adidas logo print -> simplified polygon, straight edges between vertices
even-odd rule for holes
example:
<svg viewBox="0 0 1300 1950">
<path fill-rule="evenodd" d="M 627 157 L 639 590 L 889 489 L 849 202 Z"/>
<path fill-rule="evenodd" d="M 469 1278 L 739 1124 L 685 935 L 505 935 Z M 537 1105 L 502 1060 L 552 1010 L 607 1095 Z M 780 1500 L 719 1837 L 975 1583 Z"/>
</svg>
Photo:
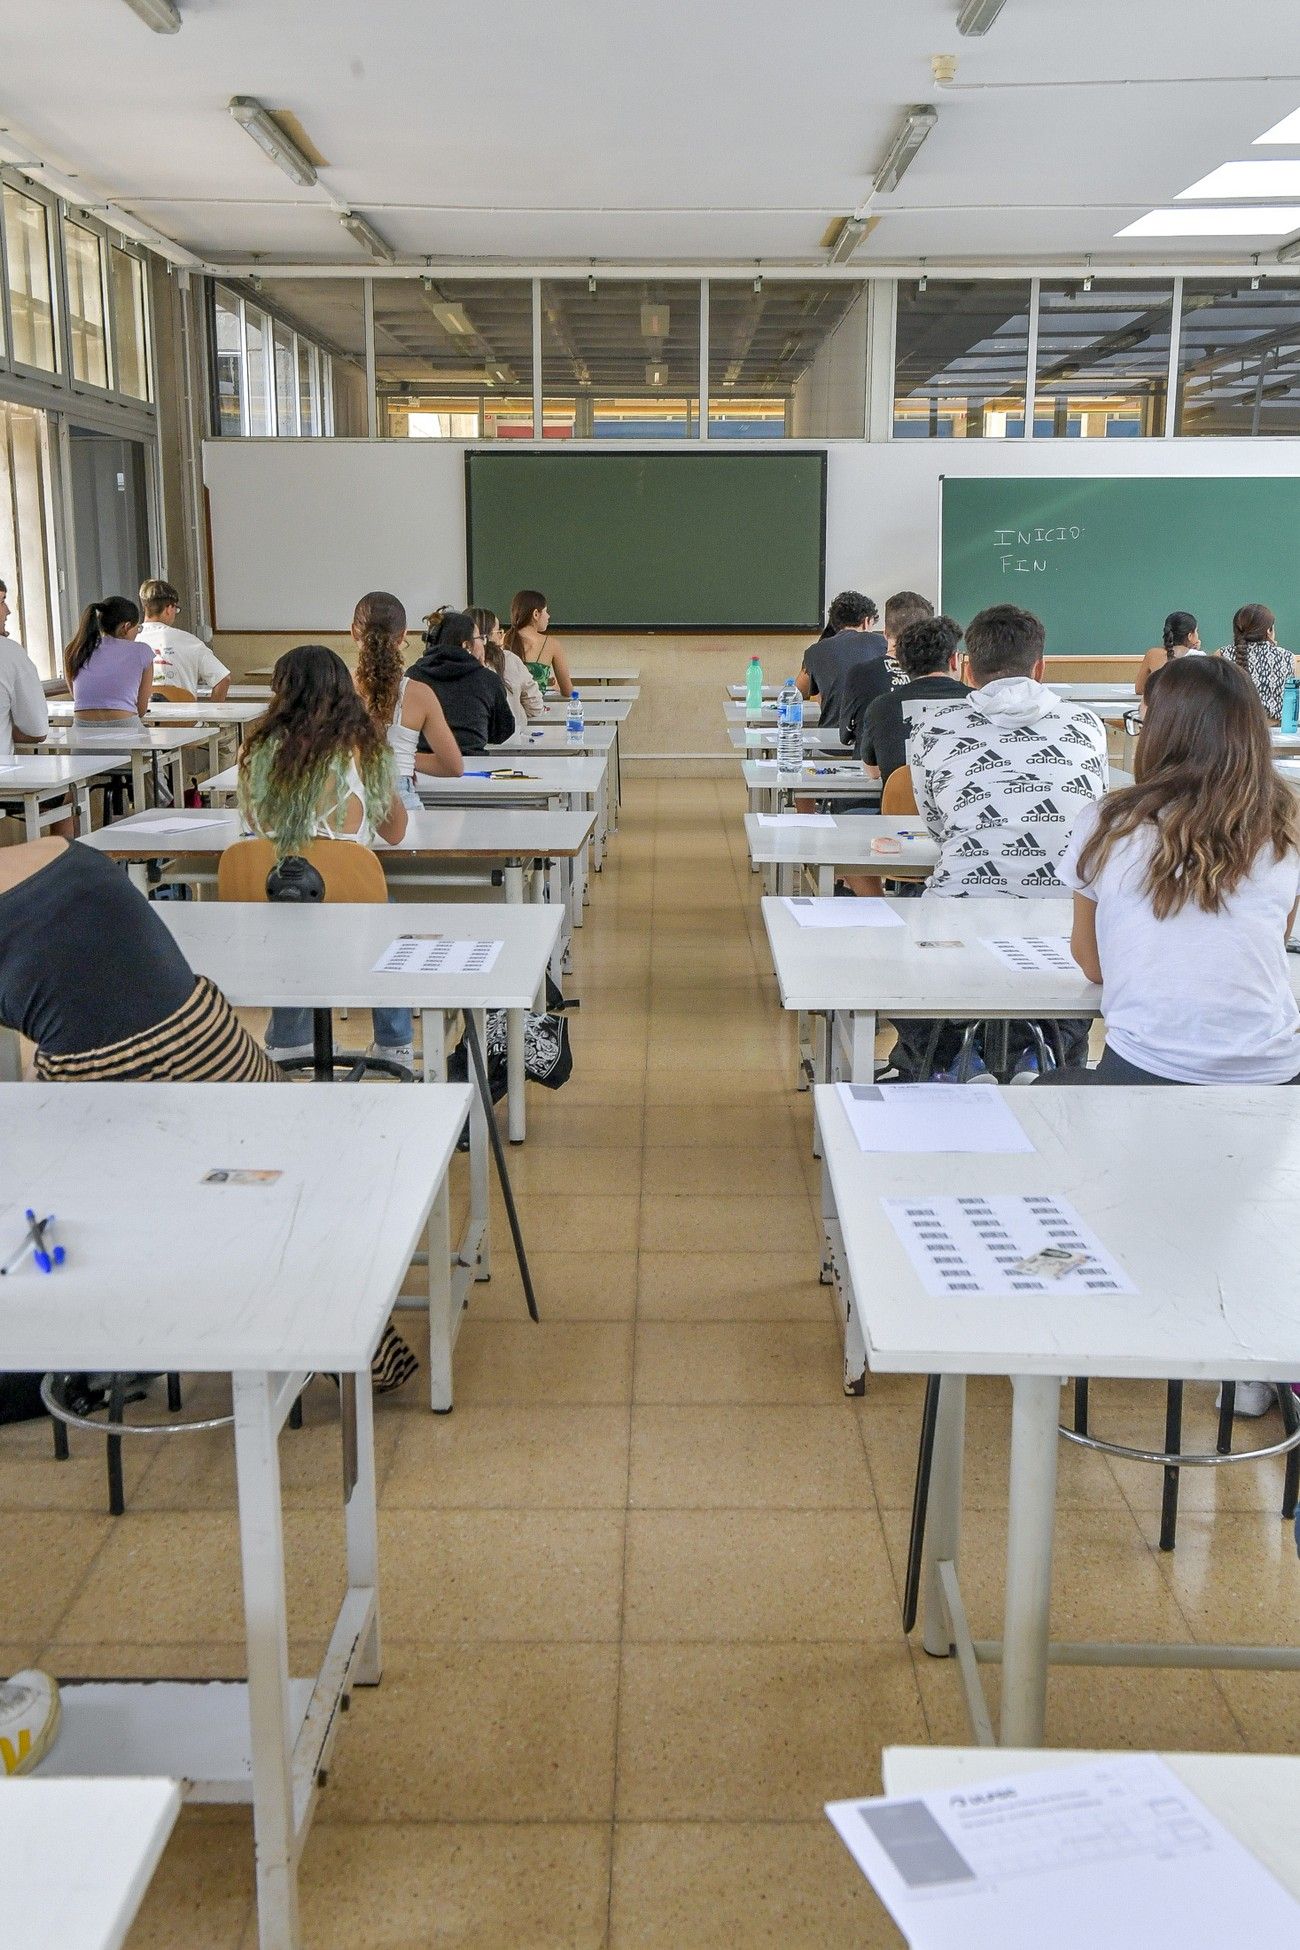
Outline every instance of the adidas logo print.
<svg viewBox="0 0 1300 1950">
<path fill-rule="evenodd" d="M 1005 758 L 991 751 L 986 751 L 984 758 L 969 768 L 971 777 L 992 770 L 1004 769 L 1006 762 Z"/>
<path fill-rule="evenodd" d="M 962 810 L 984 801 L 987 796 L 981 787 L 969 783 L 958 796 L 954 803 L 954 810 Z"/>
<path fill-rule="evenodd" d="M 1083 775 L 1078 775 L 1056 788 L 1063 793 L 1078 794 L 1089 797 L 1094 795 L 1094 781 Z"/>
<path fill-rule="evenodd" d="M 1043 851 L 1042 847 L 1031 834 L 1026 833 L 1021 835 L 1002 849 L 1002 856 L 1007 858 L 1028 855 L 1041 855 Z"/>
<path fill-rule="evenodd" d="M 975 835 L 971 835 L 960 846 L 955 849 L 954 858 L 983 858 L 985 851 L 984 843 Z"/>
<path fill-rule="evenodd" d="M 1045 863 L 1032 873 L 1025 876 L 1022 881 L 1022 887 L 1039 886 L 1056 888 L 1060 885 L 1057 875 L 1050 864 Z"/>
<path fill-rule="evenodd" d="M 1095 738 L 1084 731 L 1076 725 L 1071 725 L 1061 734 L 1062 742 L 1069 742 L 1091 746 L 1095 745 Z"/>
<path fill-rule="evenodd" d="M 1005 796 L 1016 796 L 1030 794 L 1041 789 L 1041 781 L 1031 780 L 1011 780 L 1002 789 Z"/>
<path fill-rule="evenodd" d="M 980 740 L 968 736 L 955 739 L 950 749 L 950 756 L 954 757 L 967 755 L 980 749 Z"/>
<path fill-rule="evenodd" d="M 976 823 L 977 830 L 1003 826 L 1007 823 L 995 805 L 989 804 Z"/>
<path fill-rule="evenodd" d="M 993 885 L 1002 886 L 1006 884 L 1002 875 L 991 862 L 985 861 L 982 865 L 962 878 L 960 884 L 964 886 L 979 885 Z"/>
<path fill-rule="evenodd" d="M 1038 823 L 1049 822 L 1058 823 L 1064 821 L 1065 815 L 1057 810 L 1052 802 L 1044 800 L 1023 812 L 1022 817 L 1027 821 Z"/>
</svg>

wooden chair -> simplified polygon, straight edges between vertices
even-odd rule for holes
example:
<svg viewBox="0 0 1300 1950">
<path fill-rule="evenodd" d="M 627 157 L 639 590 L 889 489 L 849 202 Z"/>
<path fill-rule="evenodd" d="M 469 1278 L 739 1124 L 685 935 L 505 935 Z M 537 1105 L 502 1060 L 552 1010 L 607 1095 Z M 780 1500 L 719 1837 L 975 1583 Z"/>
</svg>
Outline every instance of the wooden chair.
<svg viewBox="0 0 1300 1950">
<path fill-rule="evenodd" d="M 152 697 L 163 702 L 190 703 L 197 703 L 196 695 L 178 684 L 157 683 L 153 686 Z"/>
<path fill-rule="evenodd" d="M 887 815 L 915 815 L 918 810 L 915 799 L 909 766 L 904 765 L 896 768 L 883 783 L 881 799 L 881 813 Z"/>
</svg>

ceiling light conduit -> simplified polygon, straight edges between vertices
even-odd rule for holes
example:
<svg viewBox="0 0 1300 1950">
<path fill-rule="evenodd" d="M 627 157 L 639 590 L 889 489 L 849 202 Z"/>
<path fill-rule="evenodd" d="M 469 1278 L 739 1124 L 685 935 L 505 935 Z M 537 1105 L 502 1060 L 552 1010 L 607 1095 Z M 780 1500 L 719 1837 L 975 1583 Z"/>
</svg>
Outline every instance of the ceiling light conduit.
<svg viewBox="0 0 1300 1950">
<path fill-rule="evenodd" d="M 318 181 L 316 168 L 309 159 L 281 129 L 263 105 L 252 97 L 235 95 L 228 104 L 229 113 L 270 160 L 300 187 L 311 187 Z"/>
<path fill-rule="evenodd" d="M 873 180 L 873 194 L 888 193 L 894 190 L 937 122 L 939 112 L 930 104 L 918 104 L 906 111 L 902 122 L 891 142 L 885 157 Z"/>
</svg>

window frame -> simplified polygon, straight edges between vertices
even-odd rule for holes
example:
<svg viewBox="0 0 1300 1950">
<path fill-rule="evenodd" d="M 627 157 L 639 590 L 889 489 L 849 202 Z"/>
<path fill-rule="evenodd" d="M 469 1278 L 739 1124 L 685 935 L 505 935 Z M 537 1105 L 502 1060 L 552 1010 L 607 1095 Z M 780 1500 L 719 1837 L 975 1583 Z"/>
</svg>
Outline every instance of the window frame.
<svg viewBox="0 0 1300 1950">
<path fill-rule="evenodd" d="M 44 208 L 52 329 L 55 364 L 53 369 L 35 365 L 17 357 L 14 348 L 12 297 L 9 274 L 10 250 L 3 198 L 0 194 L 0 231 L 4 236 L 3 272 L 4 276 L 3 296 L 5 332 L 4 365 L 15 375 L 64 390 L 68 389 L 67 352 L 64 335 L 64 310 L 62 302 L 63 273 L 58 199 L 14 170 L 0 168 L 0 191 L 8 189 Z"/>
</svg>

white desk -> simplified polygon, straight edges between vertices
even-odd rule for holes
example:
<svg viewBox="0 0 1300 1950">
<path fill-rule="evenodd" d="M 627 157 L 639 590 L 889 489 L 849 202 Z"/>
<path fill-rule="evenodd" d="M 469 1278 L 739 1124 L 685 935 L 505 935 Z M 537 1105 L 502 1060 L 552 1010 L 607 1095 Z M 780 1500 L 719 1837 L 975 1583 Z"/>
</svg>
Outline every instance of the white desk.
<svg viewBox="0 0 1300 1950">
<path fill-rule="evenodd" d="M 269 903 L 159 902 L 154 906 L 195 971 L 212 979 L 235 1007 L 344 1008 L 407 1007 L 422 1014 L 424 1081 L 446 1081 L 445 1051 L 447 1016 L 470 1011 L 478 1017 L 480 1044 L 486 1050 L 484 1010 L 508 1011 L 508 1131 L 513 1142 L 525 1140 L 524 1017 L 545 995 L 545 976 L 560 934 L 561 914 L 554 906 L 406 904 L 399 907 L 350 904 L 307 906 Z M 491 971 L 477 976 L 374 972 L 374 963 L 400 933 L 501 940 L 504 944 Z M 479 1278 L 489 1277 L 487 1220 L 488 1160 L 486 1124 L 477 1090 L 471 1120 L 471 1227 L 476 1236 L 462 1240 L 457 1257 L 467 1267 L 479 1260 Z M 450 1407 L 449 1360 L 447 1399 L 434 1407 Z"/>
<path fill-rule="evenodd" d="M 584 723 L 622 725 L 631 713 L 637 700 L 611 698 L 607 692 L 601 692 L 582 699 L 584 710 Z M 542 715 L 532 723 L 567 725 L 567 701 L 557 697 L 544 703 Z"/>
<path fill-rule="evenodd" d="M 59 754 L 101 758 L 101 764 L 108 755 L 122 755 L 122 770 L 131 765 L 133 804 L 138 811 L 146 805 L 146 771 L 161 761 L 170 769 L 173 804 L 181 806 L 185 787 L 186 755 L 207 746 L 209 769 L 216 769 L 216 730 L 209 726 L 137 726 L 128 720 L 118 723 L 70 724 L 52 728 L 42 745 L 40 754 Z"/>
<path fill-rule="evenodd" d="M 780 730 L 775 721 L 759 725 L 730 720 L 726 726 L 730 744 L 735 751 L 756 757 L 775 751 Z M 837 728 L 806 724 L 803 729 L 804 749 L 809 754 L 827 754 L 836 758 L 850 757 L 851 753 L 842 742 Z"/>
<path fill-rule="evenodd" d="M 1132 681 L 1103 682 L 1048 682 L 1046 687 L 1065 701 L 1085 705 L 1096 712 L 1134 709 L 1141 703 Z"/>
<path fill-rule="evenodd" d="M 199 724 L 222 727 L 229 726 L 242 727 L 265 713 L 266 701 L 229 699 L 218 701 L 200 697 L 191 702 L 184 702 L 153 699 L 145 713 L 144 723 L 162 726 L 182 726 Z M 70 701 L 50 702 L 49 713 L 51 724 L 67 725 L 75 722 L 74 704 Z"/>
<path fill-rule="evenodd" d="M 724 722 L 737 724 L 756 723 L 764 726 L 777 724 L 777 702 L 765 703 L 757 717 L 752 717 L 748 712 L 742 695 L 739 700 L 726 699 L 723 706 Z M 805 727 L 820 722 L 820 700 L 816 698 L 803 699 L 803 720 Z"/>
<path fill-rule="evenodd" d="M 837 758 L 806 759 L 799 775 L 780 772 L 775 759 L 744 758 L 741 769 L 748 796 L 748 810 L 754 814 L 761 810 L 776 812 L 798 797 L 817 801 L 879 799 L 881 788 L 880 778 L 869 776 L 862 762 L 844 754 L 842 747 Z"/>
<path fill-rule="evenodd" d="M 625 703 L 629 705 L 636 703 L 642 694 L 639 682 L 618 682 L 610 680 L 599 685 L 595 701 L 599 703 Z M 568 704 L 556 689 L 550 687 L 543 695 L 545 703 Z M 574 676 L 572 680 L 574 689 L 579 693 L 585 706 L 587 700 L 587 691 L 580 677 Z"/>
<path fill-rule="evenodd" d="M 61 1780 L 24 1777 L 6 1782 L 0 1804 L 0 1882 L 5 1912 L 4 1939 L 8 1950 L 121 1950 L 179 1813 L 181 1798 L 177 1782 L 162 1778 Z"/>
<path fill-rule="evenodd" d="M 6 1173 L 0 1197 L 0 1238 L 18 1240 L 32 1198 L 58 1213 L 68 1260 L 49 1283 L 34 1272 L 5 1281 L 4 1357 L 17 1370 L 195 1371 L 231 1375 L 248 1669 L 247 1684 L 97 1682 L 64 1686 L 62 1733 L 37 1776 L 175 1776 L 193 1799 L 253 1801 L 262 1950 L 292 1950 L 299 1944 L 296 1869 L 348 1690 L 380 1679 L 377 1528 L 370 1363 L 416 1248 L 428 1234 L 430 1319 L 445 1317 L 450 1306 L 447 1167 L 471 1104 L 467 1085 L 385 1090 L 218 1083 L 179 1084 L 0 1086 L 0 1124 L 6 1132 Z M 350 1426 L 345 1440 L 346 1590 L 319 1674 L 290 1681 L 278 1435 L 309 1372 L 339 1373 Z M 283 1176 L 265 1187 L 201 1184 L 214 1167 L 277 1169 Z"/>
<path fill-rule="evenodd" d="M 263 708 L 268 704 L 271 696 L 271 686 L 267 683 L 232 682 L 227 689 L 227 699 L 242 702 L 253 700 L 259 700 Z"/>
<path fill-rule="evenodd" d="M 605 815 L 606 786 L 610 767 L 606 757 L 576 752 L 564 758 L 553 754 L 546 763 L 530 764 L 521 756 L 502 758 L 487 754 L 467 756 L 461 778 L 444 778 L 417 772 L 415 779 L 416 790 L 423 803 L 430 806 L 540 806 L 555 810 L 590 810 L 595 816 L 594 840 L 598 864 L 603 865 L 606 820 Z M 586 895 L 586 861 L 581 856 L 575 865 L 573 925 L 582 926 L 582 910 Z M 504 776 L 512 770 L 527 774 L 519 779 Z"/>
<path fill-rule="evenodd" d="M 603 664 L 570 671 L 574 687 L 584 691 L 588 685 L 609 686 L 631 685 L 640 688 L 640 668 L 626 665 Z"/>
<path fill-rule="evenodd" d="M 83 834 L 92 830 L 88 785 L 130 766 L 131 760 L 124 752 L 112 752 L 99 759 L 44 755 L 38 750 L 0 759 L 0 805 L 22 801 L 27 840 L 37 840 L 47 828 L 66 816 L 73 800 L 78 827 Z"/>
<path fill-rule="evenodd" d="M 982 1745 L 993 1739 L 977 1662 L 1002 1659 L 1001 1741 L 1014 1747 L 1042 1744 L 1049 1661 L 1300 1670 L 1300 1647 L 1049 1644 L 1049 1610 L 1061 1381 L 1065 1376 L 1265 1382 L 1300 1373 L 1300 1270 L 1283 1249 L 1300 1195 L 1300 1101 L 1279 1088 L 1014 1088 L 1001 1093 L 1036 1149 L 1015 1155 L 863 1154 L 833 1086 L 821 1086 L 813 1095 L 823 1150 L 823 1212 L 846 1329 L 846 1368 L 942 1376 L 926 1542 L 924 1644 L 938 1657 L 956 1649 L 971 1723 Z M 1127 1273 L 1137 1294 L 928 1296 L 881 1205 L 888 1197 L 1036 1193 L 1067 1198 Z M 968 1631 L 959 1578 L 965 1376 L 1007 1376 L 1013 1393 L 1003 1639 L 976 1643 Z M 1137 1172 L 1132 1160 L 1160 1159 L 1160 1172 Z"/>
<path fill-rule="evenodd" d="M 755 867 L 775 867 L 778 893 L 795 893 L 802 872 L 814 873 L 818 895 L 832 896 L 838 869 L 906 880 L 927 878 L 937 863 L 940 852 L 918 815 L 845 814 L 836 817 L 833 829 L 761 825 L 756 814 L 746 813 L 744 824 L 751 862 Z M 874 841 L 887 838 L 900 840 L 899 853 L 872 852 Z"/>
<path fill-rule="evenodd" d="M 598 849 L 597 868 L 603 864 L 603 852 L 609 836 L 617 830 L 619 794 L 617 786 L 619 727 L 613 723 L 586 724 L 580 738 L 571 741 L 563 725 L 532 723 L 525 734 L 517 734 L 505 743 L 489 747 L 490 757 L 513 757 L 524 752 L 531 758 L 571 757 L 584 754 L 612 757 L 602 788 L 604 844 Z"/>
</svg>

